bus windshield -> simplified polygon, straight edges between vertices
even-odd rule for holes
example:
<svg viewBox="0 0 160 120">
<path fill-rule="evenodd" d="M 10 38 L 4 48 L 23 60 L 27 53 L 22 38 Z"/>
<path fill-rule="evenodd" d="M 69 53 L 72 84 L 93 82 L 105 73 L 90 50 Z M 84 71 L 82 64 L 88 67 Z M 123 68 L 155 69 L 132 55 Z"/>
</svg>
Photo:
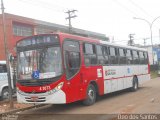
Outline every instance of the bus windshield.
<svg viewBox="0 0 160 120">
<path fill-rule="evenodd" d="M 28 50 L 19 52 L 18 55 L 18 79 L 22 80 L 25 79 L 40 79 L 51 78 L 59 76 L 62 74 L 62 63 L 61 52 L 60 47 L 54 46 L 50 46 L 52 47 L 46 47 L 38 49 L 32 50 Z"/>
</svg>

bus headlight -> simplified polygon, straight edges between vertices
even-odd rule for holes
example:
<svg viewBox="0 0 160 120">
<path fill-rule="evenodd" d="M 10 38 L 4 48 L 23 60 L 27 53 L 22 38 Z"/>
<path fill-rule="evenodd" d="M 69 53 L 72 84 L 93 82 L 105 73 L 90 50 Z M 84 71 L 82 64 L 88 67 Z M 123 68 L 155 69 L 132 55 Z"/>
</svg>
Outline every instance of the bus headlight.
<svg viewBox="0 0 160 120">
<path fill-rule="evenodd" d="M 53 89 L 49 91 L 48 92 L 49 95 L 55 93 L 60 90 L 63 86 L 64 82 L 59 83 L 54 89 Z"/>
<path fill-rule="evenodd" d="M 23 92 L 22 92 L 17 86 L 17 92 L 22 95 L 26 94 Z"/>
</svg>

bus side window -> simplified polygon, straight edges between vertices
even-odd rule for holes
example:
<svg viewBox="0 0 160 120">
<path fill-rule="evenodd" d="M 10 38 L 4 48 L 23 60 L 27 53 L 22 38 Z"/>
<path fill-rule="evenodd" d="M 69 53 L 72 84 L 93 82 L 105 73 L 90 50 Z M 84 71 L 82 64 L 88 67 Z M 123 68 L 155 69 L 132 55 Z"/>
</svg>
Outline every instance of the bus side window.
<svg viewBox="0 0 160 120">
<path fill-rule="evenodd" d="M 95 65 L 97 64 L 96 51 L 95 45 L 87 43 L 84 43 L 83 46 L 84 58 L 85 64 L 86 66 Z"/>
<path fill-rule="evenodd" d="M 109 64 L 109 58 L 108 54 L 109 56 L 109 51 L 107 46 L 103 46 L 103 50 L 102 48 L 103 52 L 103 55 L 105 59 L 104 60 L 104 64 Z"/>
<path fill-rule="evenodd" d="M 96 45 L 96 47 L 97 53 L 96 51 L 97 55 L 97 60 L 99 61 L 97 61 L 99 65 L 103 65 L 105 63 L 105 59 L 103 54 L 102 50 L 103 52 L 102 48 L 103 50 L 103 47 L 99 45 Z"/>
<path fill-rule="evenodd" d="M 132 57 L 131 50 L 126 50 L 126 54 L 127 64 L 132 64 Z"/>
<path fill-rule="evenodd" d="M 145 64 L 145 57 L 143 52 L 139 52 L 139 54 L 140 64 Z"/>
<path fill-rule="evenodd" d="M 109 47 L 110 53 L 109 60 L 110 58 L 110 64 L 118 64 L 118 55 L 117 48 L 111 47 Z"/>
<path fill-rule="evenodd" d="M 126 59 L 125 50 L 121 48 L 119 48 L 119 64 L 126 64 Z"/>
<path fill-rule="evenodd" d="M 132 52 L 133 54 L 133 64 L 139 64 L 139 56 L 138 51 L 133 50 Z"/>
<path fill-rule="evenodd" d="M 7 68 L 5 64 L 1 64 L 0 67 L 0 73 L 6 73 L 7 72 Z"/>
<path fill-rule="evenodd" d="M 144 64 L 148 64 L 148 56 L 147 52 L 143 52 L 144 56 Z"/>
<path fill-rule="evenodd" d="M 80 55 L 79 42 L 73 41 L 69 40 L 71 41 L 65 41 L 64 44 L 64 54 L 65 64 L 66 72 L 66 76 L 68 80 L 77 73 L 80 67 Z"/>
</svg>

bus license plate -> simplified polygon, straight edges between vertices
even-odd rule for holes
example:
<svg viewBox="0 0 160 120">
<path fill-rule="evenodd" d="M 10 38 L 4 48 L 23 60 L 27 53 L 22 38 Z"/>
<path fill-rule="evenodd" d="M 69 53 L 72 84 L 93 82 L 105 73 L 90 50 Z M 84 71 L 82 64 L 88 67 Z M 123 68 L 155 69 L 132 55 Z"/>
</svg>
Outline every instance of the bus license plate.
<svg viewBox="0 0 160 120">
<path fill-rule="evenodd" d="M 31 96 L 31 100 L 35 102 L 38 101 L 38 96 Z"/>
</svg>

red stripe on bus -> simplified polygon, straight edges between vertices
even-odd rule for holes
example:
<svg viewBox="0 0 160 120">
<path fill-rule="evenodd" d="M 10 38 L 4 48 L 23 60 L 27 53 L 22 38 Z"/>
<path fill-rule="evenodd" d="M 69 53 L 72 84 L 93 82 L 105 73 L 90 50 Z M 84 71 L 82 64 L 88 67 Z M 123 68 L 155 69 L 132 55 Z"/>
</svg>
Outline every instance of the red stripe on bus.
<svg viewBox="0 0 160 120">
<path fill-rule="evenodd" d="M 111 80 L 123 78 L 133 77 L 134 75 L 130 76 L 127 76 L 114 78 L 113 76 L 113 78 L 105 79 L 106 80 Z M 141 74 L 135 76 L 149 75 L 148 73 L 146 74 Z"/>
</svg>

